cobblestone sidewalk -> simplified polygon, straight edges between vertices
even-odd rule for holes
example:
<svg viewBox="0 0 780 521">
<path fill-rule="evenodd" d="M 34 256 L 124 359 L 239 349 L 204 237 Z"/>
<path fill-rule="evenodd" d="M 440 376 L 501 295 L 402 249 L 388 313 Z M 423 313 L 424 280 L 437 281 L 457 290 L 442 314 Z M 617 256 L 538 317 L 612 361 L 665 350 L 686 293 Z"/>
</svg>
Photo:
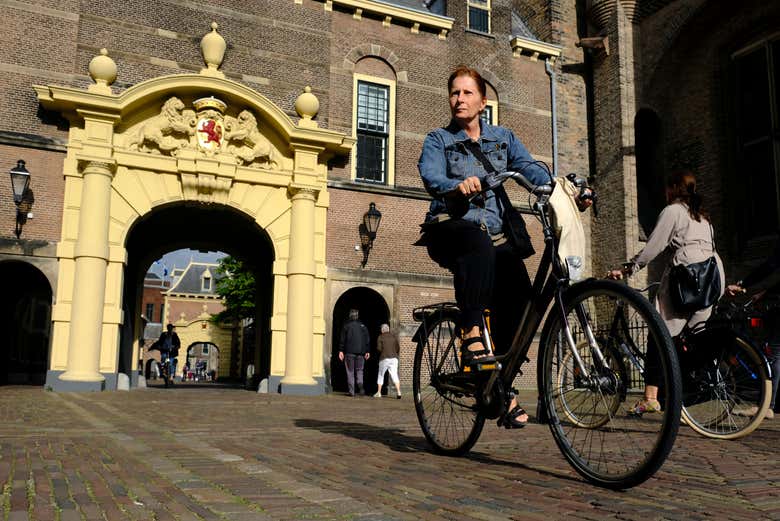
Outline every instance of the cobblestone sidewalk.
<svg viewBox="0 0 780 521">
<path fill-rule="evenodd" d="M 468 458 L 448 458 L 429 453 L 418 425 L 410 395 L 401 400 L 333 395 L 307 398 L 258 394 L 240 390 L 185 387 L 88 394 L 56 394 L 37 388 L 1 387 L 0 398 L 0 520 L 236 520 L 464 520 L 643 519 L 780 519 L 780 420 L 768 421 L 751 436 L 732 442 L 708 441 L 682 426 L 673 454 L 655 478 L 628 492 L 600 490 L 581 480 L 562 458 L 546 426 L 533 424 L 518 432 L 488 426 Z"/>
</svg>

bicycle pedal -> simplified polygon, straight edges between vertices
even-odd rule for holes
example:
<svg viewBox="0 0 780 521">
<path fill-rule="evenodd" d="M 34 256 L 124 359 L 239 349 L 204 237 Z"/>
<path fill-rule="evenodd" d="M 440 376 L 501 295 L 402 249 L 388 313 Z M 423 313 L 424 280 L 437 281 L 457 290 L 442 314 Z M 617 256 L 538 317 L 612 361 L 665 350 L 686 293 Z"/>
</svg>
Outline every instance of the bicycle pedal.
<svg viewBox="0 0 780 521">
<path fill-rule="evenodd" d="M 491 371 L 500 370 L 501 366 L 498 362 L 491 362 L 489 363 L 476 363 L 471 366 L 463 366 L 463 373 L 474 373 Z"/>
</svg>

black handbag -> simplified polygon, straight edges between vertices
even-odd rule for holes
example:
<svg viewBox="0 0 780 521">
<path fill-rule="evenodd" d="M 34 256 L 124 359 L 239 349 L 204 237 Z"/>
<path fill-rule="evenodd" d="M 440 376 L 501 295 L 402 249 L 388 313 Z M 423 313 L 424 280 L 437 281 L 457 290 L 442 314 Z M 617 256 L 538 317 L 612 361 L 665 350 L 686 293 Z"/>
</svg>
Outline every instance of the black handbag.
<svg viewBox="0 0 780 521">
<path fill-rule="evenodd" d="M 687 265 L 676 265 L 671 268 L 669 278 L 669 288 L 671 300 L 675 309 L 684 313 L 692 313 L 715 304 L 721 295 L 721 285 L 719 269 L 714 255 L 704 261 Z M 715 250 L 714 243 L 714 231 L 713 234 L 713 251 Z"/>
<path fill-rule="evenodd" d="M 498 200 L 503 219 L 503 231 L 509 243 L 522 259 L 532 256 L 535 252 L 523 218 L 520 214 L 513 206 L 502 184 L 493 190 Z M 488 173 L 495 173 L 496 169 L 482 151 L 478 143 L 470 142 L 467 147 L 477 159 L 481 162 Z"/>
</svg>

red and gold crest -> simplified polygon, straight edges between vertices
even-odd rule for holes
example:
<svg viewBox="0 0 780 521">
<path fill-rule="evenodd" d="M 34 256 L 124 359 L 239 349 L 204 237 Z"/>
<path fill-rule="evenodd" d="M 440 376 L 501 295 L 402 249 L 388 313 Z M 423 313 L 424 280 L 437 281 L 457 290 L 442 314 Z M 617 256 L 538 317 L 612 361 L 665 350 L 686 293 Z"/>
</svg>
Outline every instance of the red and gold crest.
<svg viewBox="0 0 780 521">
<path fill-rule="evenodd" d="M 199 147 L 204 151 L 213 153 L 219 151 L 222 145 L 224 133 L 224 121 L 223 114 L 226 107 L 225 103 L 217 99 L 213 97 L 201 98 L 194 101 L 193 105 L 197 111 L 198 117 L 196 127 L 196 133 Z"/>
</svg>

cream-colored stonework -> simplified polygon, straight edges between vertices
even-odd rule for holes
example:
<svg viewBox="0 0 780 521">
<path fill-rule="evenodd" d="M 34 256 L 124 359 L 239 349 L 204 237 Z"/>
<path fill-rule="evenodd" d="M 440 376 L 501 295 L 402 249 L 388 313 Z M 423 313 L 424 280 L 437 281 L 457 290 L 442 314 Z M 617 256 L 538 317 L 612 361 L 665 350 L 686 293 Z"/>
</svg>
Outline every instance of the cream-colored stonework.
<svg viewBox="0 0 780 521">
<path fill-rule="evenodd" d="M 323 375 L 322 350 L 324 332 L 325 230 L 327 205 L 327 160 L 335 155 L 347 155 L 355 141 L 344 134 L 294 122 L 266 97 L 243 85 L 210 73 L 164 76 L 138 84 L 117 95 L 59 86 L 35 86 L 39 101 L 47 109 L 62 113 L 71 123 L 67 155 L 64 162 L 65 190 L 61 240 L 58 247 L 59 272 L 56 304 L 53 310 L 52 371 L 64 371 L 59 378 L 75 382 L 96 382 L 117 371 L 123 298 L 123 269 L 127 259 L 125 244 L 133 223 L 161 206 L 173 203 L 228 206 L 251 217 L 267 233 L 273 246 L 274 295 L 271 321 L 272 377 L 279 377 L 284 384 L 311 386 Z M 192 102 L 211 95 L 225 103 L 220 148 L 210 152 L 199 145 L 196 133 L 199 114 Z"/>
</svg>

